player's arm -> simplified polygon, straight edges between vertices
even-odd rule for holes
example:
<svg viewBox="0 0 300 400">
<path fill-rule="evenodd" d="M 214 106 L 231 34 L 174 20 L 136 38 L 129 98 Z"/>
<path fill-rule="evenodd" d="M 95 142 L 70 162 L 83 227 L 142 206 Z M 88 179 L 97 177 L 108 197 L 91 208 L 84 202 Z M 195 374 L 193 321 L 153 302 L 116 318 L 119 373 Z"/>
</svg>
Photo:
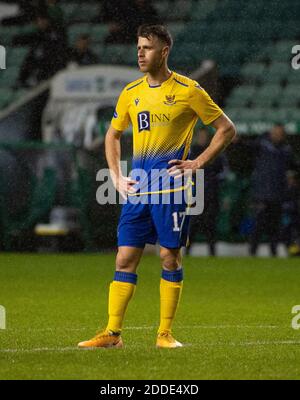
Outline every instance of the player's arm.
<svg viewBox="0 0 300 400">
<path fill-rule="evenodd" d="M 120 160 L 121 162 L 121 146 L 120 142 L 121 140 L 122 132 L 116 129 L 110 125 L 105 137 L 105 149 L 106 159 L 109 167 L 112 180 L 115 187 L 119 192 L 123 198 L 126 198 L 127 194 L 133 192 L 132 186 L 137 182 L 127 177 L 124 177 L 122 174 Z"/>
<path fill-rule="evenodd" d="M 194 160 L 196 164 L 197 168 L 202 168 L 208 164 L 216 158 L 232 141 L 236 134 L 236 130 L 234 124 L 224 113 L 214 121 L 210 124 L 216 129 L 216 131 L 209 145 L 204 152 L 203 152 Z"/>
<path fill-rule="evenodd" d="M 194 160 L 172 160 L 168 162 L 172 166 L 169 170 L 170 175 L 180 176 L 188 170 L 194 171 L 207 165 L 225 149 L 235 136 L 236 132 L 235 126 L 232 122 L 214 102 L 203 88 L 195 82 L 195 84 L 191 86 L 190 91 L 189 102 L 190 106 L 201 119 L 205 125 L 212 125 L 216 130 L 214 137 L 205 151 L 197 156 Z"/>
<path fill-rule="evenodd" d="M 210 124 L 216 129 L 215 135 L 214 136 L 206 150 L 200 154 L 193 160 L 172 160 L 168 163 L 173 166 L 168 170 L 170 175 L 174 176 L 175 178 L 183 175 L 185 169 L 195 173 L 196 170 L 204 167 L 216 158 L 230 143 L 236 134 L 236 130 L 234 125 L 230 119 L 223 113 Z"/>
</svg>

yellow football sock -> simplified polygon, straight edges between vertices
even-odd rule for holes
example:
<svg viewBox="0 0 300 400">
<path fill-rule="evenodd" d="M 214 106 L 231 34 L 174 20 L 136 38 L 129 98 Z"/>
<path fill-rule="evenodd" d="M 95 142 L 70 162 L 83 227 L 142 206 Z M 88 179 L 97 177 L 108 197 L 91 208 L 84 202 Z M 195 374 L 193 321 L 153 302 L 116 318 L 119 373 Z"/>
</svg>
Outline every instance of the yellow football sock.
<svg viewBox="0 0 300 400">
<path fill-rule="evenodd" d="M 136 285 L 132 283 L 119 281 L 114 280 L 110 285 L 109 296 L 109 304 L 108 308 L 109 318 L 108 322 L 107 329 L 116 332 L 121 332 L 122 326 L 123 321 L 128 304 L 134 293 Z"/>
<path fill-rule="evenodd" d="M 183 284 L 182 278 L 180 281 L 171 281 L 161 278 L 160 285 L 160 324 L 158 332 L 167 331 L 171 331 L 171 326 L 174 319 L 179 302 L 182 290 Z M 174 275 L 179 272 L 180 271 L 174 271 Z M 165 275 L 165 270 L 162 274 Z M 182 277 L 182 271 L 181 274 Z"/>
</svg>

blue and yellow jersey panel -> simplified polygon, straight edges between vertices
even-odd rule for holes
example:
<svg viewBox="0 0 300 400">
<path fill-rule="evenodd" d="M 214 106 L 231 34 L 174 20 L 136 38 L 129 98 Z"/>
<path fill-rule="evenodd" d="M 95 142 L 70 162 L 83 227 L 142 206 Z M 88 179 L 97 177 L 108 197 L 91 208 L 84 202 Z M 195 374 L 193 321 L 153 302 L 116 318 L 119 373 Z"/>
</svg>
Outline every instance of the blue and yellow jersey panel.
<svg viewBox="0 0 300 400">
<path fill-rule="evenodd" d="M 172 159 L 184 159 L 188 158 L 194 127 L 199 117 L 206 126 L 219 117 L 223 112 L 213 101 L 207 93 L 197 82 L 179 74 L 172 72 L 169 78 L 159 86 L 150 86 L 145 76 L 127 85 L 121 93 L 111 123 L 113 128 L 120 131 L 126 130 L 131 121 L 133 132 L 133 163 L 132 168 L 142 169 L 148 173 L 154 169 L 168 169 L 168 161 Z"/>
</svg>

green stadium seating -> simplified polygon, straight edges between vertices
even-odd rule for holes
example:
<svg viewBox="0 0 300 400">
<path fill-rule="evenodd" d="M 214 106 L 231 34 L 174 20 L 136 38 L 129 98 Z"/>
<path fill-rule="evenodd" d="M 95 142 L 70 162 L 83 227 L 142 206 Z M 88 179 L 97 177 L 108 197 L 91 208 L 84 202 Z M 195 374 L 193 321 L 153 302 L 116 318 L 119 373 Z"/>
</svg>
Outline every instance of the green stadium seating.
<svg viewBox="0 0 300 400">
<path fill-rule="evenodd" d="M 282 89 L 279 85 L 273 84 L 267 84 L 258 89 L 252 99 L 252 103 L 257 106 L 270 106 L 275 103 L 279 99 L 282 94 Z"/>
<path fill-rule="evenodd" d="M 123 59 L 126 65 L 136 66 L 137 64 L 137 49 L 136 45 L 127 45 L 129 46 L 125 46 L 125 50 L 123 54 Z"/>
<path fill-rule="evenodd" d="M 8 26 L 10 27 L 2 26 L 0 24 L 0 34 L 1 42 L 0 44 L 5 46 L 9 46 L 12 42 L 13 37 L 21 33 L 21 28 L 18 26 Z"/>
<path fill-rule="evenodd" d="M 19 33 L 23 34 L 27 34 L 32 33 L 37 31 L 37 29 L 36 25 L 32 24 L 29 24 L 22 26 L 18 29 L 20 29 Z"/>
<path fill-rule="evenodd" d="M 293 108 L 290 108 L 289 111 L 290 118 L 293 120 L 300 122 L 300 107 L 296 108 L 297 107 Z"/>
<path fill-rule="evenodd" d="M 106 36 L 108 35 L 109 29 L 107 24 L 96 24 L 91 27 L 91 37 L 94 42 L 103 42 Z"/>
<path fill-rule="evenodd" d="M 82 10 L 82 5 L 81 7 L 80 3 L 68 3 L 66 4 L 62 4 L 63 14 L 64 12 L 64 17 L 67 23 L 69 23 L 73 21 L 78 21 L 80 18 Z"/>
<path fill-rule="evenodd" d="M 194 2 L 193 6 L 190 11 L 190 17 L 191 19 L 200 21 L 205 20 L 210 13 L 215 10 L 215 9 L 217 5 L 217 0 L 203 0 L 199 2 Z"/>
<path fill-rule="evenodd" d="M 269 67 L 263 77 L 264 82 L 269 82 L 278 83 L 287 78 L 291 70 L 291 67 L 289 63 L 279 62 L 273 62 Z"/>
<path fill-rule="evenodd" d="M 80 3 L 80 7 L 81 6 L 76 13 L 77 18 L 79 18 L 81 22 L 82 21 L 90 22 L 93 18 L 98 17 L 96 16 L 100 14 L 100 8 L 99 3 L 89 4 L 89 2 L 85 2 L 84 4 L 82 3 Z"/>
<path fill-rule="evenodd" d="M 169 1 L 168 11 L 166 15 L 165 16 L 167 20 L 185 20 L 189 18 L 191 10 L 192 10 L 193 6 L 193 1 L 191 0 L 176 0 L 171 3 Z"/>
<path fill-rule="evenodd" d="M 240 117 L 237 118 L 238 121 L 255 122 L 255 121 L 264 119 L 264 110 L 261 108 L 243 108 L 240 113 Z"/>
<path fill-rule="evenodd" d="M 288 85 L 283 92 L 281 98 L 280 96 L 279 102 L 280 106 L 296 106 L 297 104 L 300 105 L 300 84 L 299 86 L 293 85 Z"/>
<path fill-rule="evenodd" d="M 289 109 L 281 108 L 280 109 L 274 108 L 268 108 L 270 109 L 266 109 L 262 110 L 264 111 L 263 119 L 274 123 L 279 121 L 285 123 L 289 121 L 290 115 L 290 111 Z"/>
<path fill-rule="evenodd" d="M 116 45 L 108 45 L 103 47 L 102 56 L 102 62 L 106 64 L 120 64 L 125 63 L 125 54 L 127 50 L 127 46 L 123 45 L 119 45 L 115 44 Z"/>
<path fill-rule="evenodd" d="M 88 34 L 92 35 L 92 25 L 90 24 L 83 23 L 81 24 L 76 24 L 71 26 L 68 31 L 68 35 L 69 43 L 70 45 L 74 45 L 74 43 L 79 35 L 87 33 Z"/>
<path fill-rule="evenodd" d="M 10 67 L 3 71 L 1 71 L 0 78 L 0 87 L 12 87 L 15 83 L 18 77 L 19 73 L 19 66 L 10 66 Z"/>
<path fill-rule="evenodd" d="M 237 107 L 232 108 L 228 107 L 225 108 L 225 112 L 228 117 L 234 121 L 238 120 L 242 111 L 242 108 L 238 107 L 238 104 Z"/>
<path fill-rule="evenodd" d="M 245 64 L 241 69 L 241 75 L 248 80 L 253 80 L 253 81 L 257 80 L 263 75 L 266 70 L 266 68 L 265 64 L 256 62 L 249 63 Z"/>
<path fill-rule="evenodd" d="M 2 109 L 9 105 L 9 103 L 13 100 L 14 96 L 13 90 L 0 88 L 0 109 Z"/>
<path fill-rule="evenodd" d="M 32 230 L 35 224 L 47 215 L 50 211 L 54 203 L 56 194 L 57 182 L 56 171 L 50 168 L 45 168 L 44 173 L 40 181 L 33 177 L 33 188 L 30 201 L 27 208 L 21 217 L 18 215 L 8 217 L 7 213 L 0 212 L 1 222 L 4 228 L 3 233 L 4 234 L 3 241 L 5 250 L 11 250 L 13 238 L 17 237 L 28 230 Z"/>
<path fill-rule="evenodd" d="M 168 19 L 168 15 L 170 7 L 169 1 L 167 0 L 162 0 L 160 1 L 155 1 L 153 4 L 158 13 L 161 18 L 165 20 Z"/>
<path fill-rule="evenodd" d="M 229 107 L 242 107 L 246 105 L 253 97 L 255 95 L 256 89 L 254 86 L 248 85 L 244 85 L 239 87 L 234 88 L 232 92 L 227 100 L 226 105 Z"/>
<path fill-rule="evenodd" d="M 291 68 L 291 69 L 287 77 L 288 84 L 295 84 L 300 85 L 300 77 L 299 70 L 295 70 Z"/>
<path fill-rule="evenodd" d="M 299 102 L 297 98 L 295 97 L 289 96 L 284 94 L 279 100 L 279 106 L 282 107 L 297 107 L 297 105 Z"/>
<path fill-rule="evenodd" d="M 169 22 L 171 23 L 167 23 L 167 27 L 171 34 L 174 40 L 175 39 L 176 39 L 179 34 L 183 31 L 185 26 L 183 22 Z"/>
<path fill-rule="evenodd" d="M 21 66 L 25 58 L 29 51 L 29 48 L 27 47 L 14 47 L 16 48 L 11 48 L 8 50 L 7 59 L 7 67 L 9 68 L 12 66 Z"/>
<path fill-rule="evenodd" d="M 284 93 L 284 96 L 289 96 L 294 97 L 298 99 L 300 99 L 300 84 L 298 85 L 294 85 L 290 84 L 292 85 L 287 85 L 283 93 Z"/>
</svg>

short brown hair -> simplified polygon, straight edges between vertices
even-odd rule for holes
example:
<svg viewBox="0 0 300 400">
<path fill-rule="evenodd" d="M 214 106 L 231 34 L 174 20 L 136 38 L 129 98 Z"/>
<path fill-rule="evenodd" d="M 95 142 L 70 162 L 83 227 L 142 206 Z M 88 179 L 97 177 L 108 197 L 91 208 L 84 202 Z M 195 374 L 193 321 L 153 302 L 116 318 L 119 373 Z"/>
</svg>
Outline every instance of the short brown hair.
<svg viewBox="0 0 300 400">
<path fill-rule="evenodd" d="M 137 37 L 143 37 L 148 39 L 152 36 L 156 36 L 159 40 L 163 42 L 171 49 L 173 45 L 173 40 L 171 35 L 165 26 L 161 25 L 148 24 L 144 24 L 140 26 L 139 27 L 137 33 Z"/>
</svg>

